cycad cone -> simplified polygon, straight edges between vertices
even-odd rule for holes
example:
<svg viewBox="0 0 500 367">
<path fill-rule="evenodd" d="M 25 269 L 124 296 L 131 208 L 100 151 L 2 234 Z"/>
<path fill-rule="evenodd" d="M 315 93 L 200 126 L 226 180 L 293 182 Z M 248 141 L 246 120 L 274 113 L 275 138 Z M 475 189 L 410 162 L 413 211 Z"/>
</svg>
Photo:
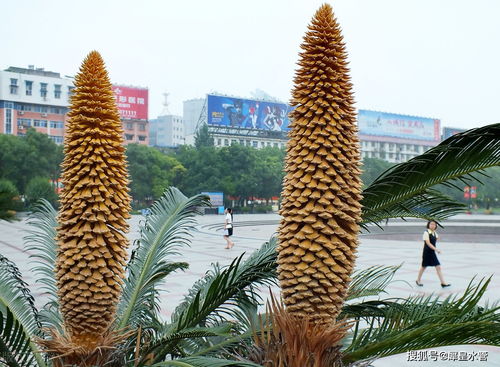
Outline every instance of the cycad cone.
<svg viewBox="0 0 500 367">
<path fill-rule="evenodd" d="M 309 318 L 315 323 L 327 324 L 335 320 L 341 309 L 355 261 L 358 229 L 361 211 L 361 188 L 359 163 L 360 157 L 355 112 L 347 63 L 347 55 L 338 24 L 329 5 L 323 5 L 316 13 L 304 38 L 292 98 L 292 105 L 296 106 L 291 115 L 292 120 L 288 143 L 281 214 L 283 218 L 279 229 L 278 269 L 283 298 L 288 312 L 299 317 Z"/>
<path fill-rule="evenodd" d="M 125 219 L 129 217 L 130 199 L 128 192 L 128 175 L 123 144 L 123 131 L 110 82 L 102 59 L 98 52 L 93 51 L 85 59 L 75 80 L 75 87 L 71 102 L 65 144 L 62 179 L 64 186 L 60 203 L 56 273 L 61 312 L 63 316 L 65 329 L 72 343 L 90 347 L 97 345 L 104 332 L 108 330 L 114 318 L 126 262 L 128 242 L 123 233 L 129 229 Z"/>
</svg>

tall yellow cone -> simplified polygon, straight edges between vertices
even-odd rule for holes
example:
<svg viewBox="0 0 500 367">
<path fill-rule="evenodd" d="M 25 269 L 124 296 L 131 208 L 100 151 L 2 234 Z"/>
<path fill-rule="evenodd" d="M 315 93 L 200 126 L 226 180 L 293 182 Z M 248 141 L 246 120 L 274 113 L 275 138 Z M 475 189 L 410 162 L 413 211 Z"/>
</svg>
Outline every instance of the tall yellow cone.
<svg viewBox="0 0 500 367">
<path fill-rule="evenodd" d="M 127 219 L 130 211 L 130 201 L 125 153 L 123 145 L 123 131 L 110 82 L 103 60 L 98 52 L 93 51 L 86 57 L 76 78 L 69 114 L 68 127 L 65 143 L 62 179 L 64 186 L 60 203 L 56 273 L 61 312 L 64 319 L 64 326 L 70 340 L 74 343 L 88 346 L 97 345 L 104 332 L 108 330 L 114 319 L 127 257 L 128 242 L 124 234 L 128 229 Z"/>
<path fill-rule="evenodd" d="M 359 163 L 360 159 L 355 110 L 353 106 L 352 85 L 348 74 L 347 55 L 339 26 L 329 5 L 323 5 L 316 13 L 304 38 L 292 98 L 295 109 L 292 113 L 290 139 L 288 143 L 283 193 L 282 218 L 279 233 L 278 271 L 284 302 L 290 314 L 311 319 L 314 323 L 327 324 L 335 320 L 341 309 L 355 261 L 361 208 L 361 187 Z"/>
</svg>

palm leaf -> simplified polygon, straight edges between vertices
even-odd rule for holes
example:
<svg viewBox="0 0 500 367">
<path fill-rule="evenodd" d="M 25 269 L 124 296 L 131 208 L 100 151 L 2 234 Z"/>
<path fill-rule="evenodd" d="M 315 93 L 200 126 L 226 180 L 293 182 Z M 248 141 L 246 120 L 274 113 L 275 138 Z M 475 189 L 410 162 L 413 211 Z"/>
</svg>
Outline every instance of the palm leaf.
<svg viewBox="0 0 500 367">
<path fill-rule="evenodd" d="M 189 357 L 172 361 L 168 361 L 154 364 L 152 367 L 224 367 L 228 366 L 239 367 L 262 367 L 259 365 L 251 362 L 235 361 L 221 359 L 210 357 Z"/>
<path fill-rule="evenodd" d="M 217 264 L 201 279 L 194 284 L 183 301 L 176 309 L 172 317 L 172 323 L 164 326 L 164 334 L 158 337 L 163 338 L 169 335 L 199 326 L 205 327 L 210 326 L 215 327 L 234 319 L 243 319 L 245 311 L 248 310 L 249 304 L 258 304 L 260 299 L 254 287 L 260 285 L 266 285 L 275 284 L 276 278 L 276 237 L 269 241 L 243 261 L 244 254 L 237 258 L 227 267 L 221 267 Z M 163 361 L 167 355 L 176 352 L 180 346 L 178 342 L 164 343 L 161 348 L 155 351 L 155 362 Z M 204 345 L 200 348 L 207 348 L 211 345 Z M 191 353 L 197 353 L 194 349 Z"/>
<path fill-rule="evenodd" d="M 362 218 L 364 224 L 377 222 L 382 219 L 400 217 L 413 217 L 439 220 L 462 211 L 464 207 L 451 199 L 428 188 L 441 183 L 452 185 L 455 179 L 465 182 L 475 178 L 472 173 L 500 164 L 500 124 L 493 124 L 454 135 L 425 153 L 406 162 L 393 166 L 380 175 L 375 181 L 364 190 L 362 204 L 364 208 Z"/>
<path fill-rule="evenodd" d="M 384 291 L 385 287 L 390 283 L 394 276 L 396 271 L 402 266 L 374 266 L 361 270 L 355 272 L 349 285 L 348 292 L 345 300 L 350 300 L 364 297 L 377 295 Z"/>
<path fill-rule="evenodd" d="M 146 326 L 156 317 L 158 301 L 158 292 L 156 286 L 172 271 L 186 268 L 187 264 L 169 262 L 167 257 L 178 254 L 179 247 L 189 245 L 195 223 L 195 215 L 199 213 L 198 207 L 209 206 L 208 196 L 198 195 L 188 198 L 173 186 L 165 191 L 164 195 L 152 206 L 151 211 L 141 229 L 141 235 L 139 245 L 129 263 L 127 268 L 128 276 L 125 281 L 122 298 L 119 304 L 118 316 L 120 329 L 125 327 L 141 325 Z"/>
<path fill-rule="evenodd" d="M 36 282 L 42 285 L 40 288 L 49 299 L 39 313 L 40 320 L 44 328 L 56 329 L 61 332 L 62 318 L 59 312 L 58 303 L 57 288 L 54 271 L 57 251 L 56 232 L 57 224 L 57 212 L 47 200 L 41 199 L 33 208 L 33 210 L 29 217 L 28 223 L 31 228 L 26 232 L 29 234 L 24 237 L 25 246 L 27 251 L 31 252 L 30 258 L 34 259 L 31 270 L 36 275 Z"/>
<path fill-rule="evenodd" d="M 345 351 L 345 361 L 349 362 L 376 356 L 385 356 L 411 350 L 459 344 L 481 344 L 500 345 L 500 320 L 499 307 L 480 307 L 478 303 L 486 290 L 491 278 L 485 281 L 481 281 L 476 285 L 470 284 L 461 297 L 449 297 L 443 300 L 436 296 L 418 296 L 402 300 L 395 299 L 388 302 L 372 301 L 367 305 L 351 309 L 354 313 L 357 326 L 362 319 L 368 326 L 362 329 L 355 328 L 350 345 Z M 343 316 L 353 317 L 347 308 Z"/>
<path fill-rule="evenodd" d="M 175 310 L 172 318 L 179 330 L 186 328 L 213 322 L 225 321 L 224 315 L 235 317 L 240 314 L 237 308 L 242 304 L 244 310 L 248 303 L 257 304 L 260 299 L 254 287 L 261 285 L 271 285 L 276 283 L 276 238 L 272 238 L 252 254 L 247 260 L 243 261 L 244 254 L 234 260 L 229 266 L 222 268 L 217 264 L 203 278 L 193 285 L 184 300 Z"/>
<path fill-rule="evenodd" d="M 37 311 L 34 305 L 34 300 L 30 292 L 26 283 L 21 279 L 21 274 L 15 264 L 0 254 L 0 363 L 3 358 L 9 366 L 30 366 L 34 364 L 41 366 L 45 366 L 42 358 L 38 352 L 33 339 L 41 336 L 41 325 L 38 319 Z"/>
</svg>

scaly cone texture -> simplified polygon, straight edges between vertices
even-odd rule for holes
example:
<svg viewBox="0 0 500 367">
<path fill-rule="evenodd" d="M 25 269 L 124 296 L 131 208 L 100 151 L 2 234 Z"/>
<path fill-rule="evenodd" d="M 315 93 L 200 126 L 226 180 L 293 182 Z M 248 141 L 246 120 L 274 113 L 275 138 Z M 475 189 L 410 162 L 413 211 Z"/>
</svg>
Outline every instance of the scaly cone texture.
<svg viewBox="0 0 500 367">
<path fill-rule="evenodd" d="M 311 319 L 316 325 L 334 322 L 341 309 L 355 261 L 357 242 L 358 225 L 361 215 L 361 188 L 359 163 L 360 157 L 355 112 L 347 63 L 347 55 L 339 27 L 329 5 L 323 5 L 316 13 L 304 38 L 292 98 L 292 105 L 297 106 L 291 115 L 292 120 L 287 152 L 283 190 L 282 219 L 279 232 L 278 270 L 284 303 L 292 315 Z"/>
<path fill-rule="evenodd" d="M 64 319 L 64 325 L 72 343 L 92 348 L 109 328 L 114 319 L 116 306 L 120 295 L 122 280 L 126 263 L 128 242 L 123 233 L 129 229 L 125 219 L 129 217 L 130 201 L 125 153 L 122 136 L 123 131 L 110 82 L 103 60 L 98 52 L 93 51 L 85 59 L 75 80 L 75 88 L 72 96 L 65 142 L 65 156 L 62 166 L 62 180 L 64 187 L 60 202 L 56 274 L 60 303 L 60 309 Z"/>
</svg>

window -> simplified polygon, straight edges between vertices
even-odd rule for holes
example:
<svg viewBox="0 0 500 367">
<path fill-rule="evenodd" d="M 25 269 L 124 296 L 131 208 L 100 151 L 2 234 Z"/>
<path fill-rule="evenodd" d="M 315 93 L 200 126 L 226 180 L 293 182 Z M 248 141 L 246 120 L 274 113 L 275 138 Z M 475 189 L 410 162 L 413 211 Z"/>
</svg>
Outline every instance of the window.
<svg viewBox="0 0 500 367">
<path fill-rule="evenodd" d="M 47 96 L 47 83 L 40 83 L 41 88 L 40 91 L 40 96 L 44 98 L 48 97 Z"/>
<path fill-rule="evenodd" d="M 144 124 L 140 124 L 138 125 L 139 127 L 139 131 L 144 131 L 146 130 L 146 126 Z"/>
<path fill-rule="evenodd" d="M 273 147 L 278 148 L 278 143 L 273 143 Z"/>
<path fill-rule="evenodd" d="M 26 91 L 26 95 L 27 95 L 31 96 L 32 94 L 33 81 L 30 81 L 26 80 L 25 83 Z"/>
<path fill-rule="evenodd" d="M 218 138 L 220 139 L 217 139 L 217 145 L 220 146 L 222 145 L 222 139 Z"/>
<path fill-rule="evenodd" d="M 57 84 L 55 84 L 54 87 L 55 88 L 54 91 L 54 98 L 59 99 L 61 98 L 61 85 Z"/>
<path fill-rule="evenodd" d="M 146 140 L 146 136 L 139 135 L 139 137 L 138 135 L 139 141 L 145 141 Z"/>
<path fill-rule="evenodd" d="M 19 118 L 17 120 L 18 126 L 30 127 L 31 125 L 31 119 Z"/>
<path fill-rule="evenodd" d="M 36 127 L 45 127 L 46 129 L 47 125 L 47 120 L 40 120 L 37 119 L 33 120 L 34 122 L 33 126 Z"/>
<path fill-rule="evenodd" d="M 10 94 L 17 94 L 18 92 L 18 86 L 17 82 L 18 80 L 14 78 L 10 78 Z"/>
<path fill-rule="evenodd" d="M 257 148 L 258 146 L 258 142 L 257 141 L 253 141 L 252 144 L 253 147 Z"/>
<path fill-rule="evenodd" d="M 227 146 L 229 145 L 229 140 L 228 139 L 224 139 L 224 145 Z"/>
<path fill-rule="evenodd" d="M 242 139 L 240 139 L 239 142 L 240 145 L 244 145 L 244 140 Z"/>
<path fill-rule="evenodd" d="M 74 93 L 73 92 L 74 87 L 72 86 L 68 86 L 68 96 L 70 96 Z"/>
<path fill-rule="evenodd" d="M 262 141 L 261 143 L 261 147 L 265 147 L 265 142 Z"/>
<path fill-rule="evenodd" d="M 231 145 L 232 145 L 236 144 L 236 140 L 234 139 L 231 140 Z"/>
<path fill-rule="evenodd" d="M 51 136 L 53 135 L 49 136 L 56 144 L 60 144 L 63 143 L 63 137 L 61 136 Z"/>
<path fill-rule="evenodd" d="M 23 111 L 32 111 L 33 107 L 32 105 L 28 104 L 21 104 L 20 106 L 20 110 Z"/>
<path fill-rule="evenodd" d="M 62 109 L 58 107 L 50 107 L 50 113 L 55 114 L 64 114 L 61 111 Z"/>
<path fill-rule="evenodd" d="M 134 136 L 133 134 L 125 134 L 126 140 L 133 140 Z"/>
<path fill-rule="evenodd" d="M 127 123 L 126 125 L 126 129 L 131 130 L 133 129 L 133 123 Z"/>
<path fill-rule="evenodd" d="M 12 134 L 12 109 L 10 108 L 6 108 L 5 113 L 6 120 L 5 121 L 5 134 Z"/>
<path fill-rule="evenodd" d="M 50 127 L 53 128 L 64 128 L 64 122 L 60 121 L 50 121 Z"/>
</svg>

